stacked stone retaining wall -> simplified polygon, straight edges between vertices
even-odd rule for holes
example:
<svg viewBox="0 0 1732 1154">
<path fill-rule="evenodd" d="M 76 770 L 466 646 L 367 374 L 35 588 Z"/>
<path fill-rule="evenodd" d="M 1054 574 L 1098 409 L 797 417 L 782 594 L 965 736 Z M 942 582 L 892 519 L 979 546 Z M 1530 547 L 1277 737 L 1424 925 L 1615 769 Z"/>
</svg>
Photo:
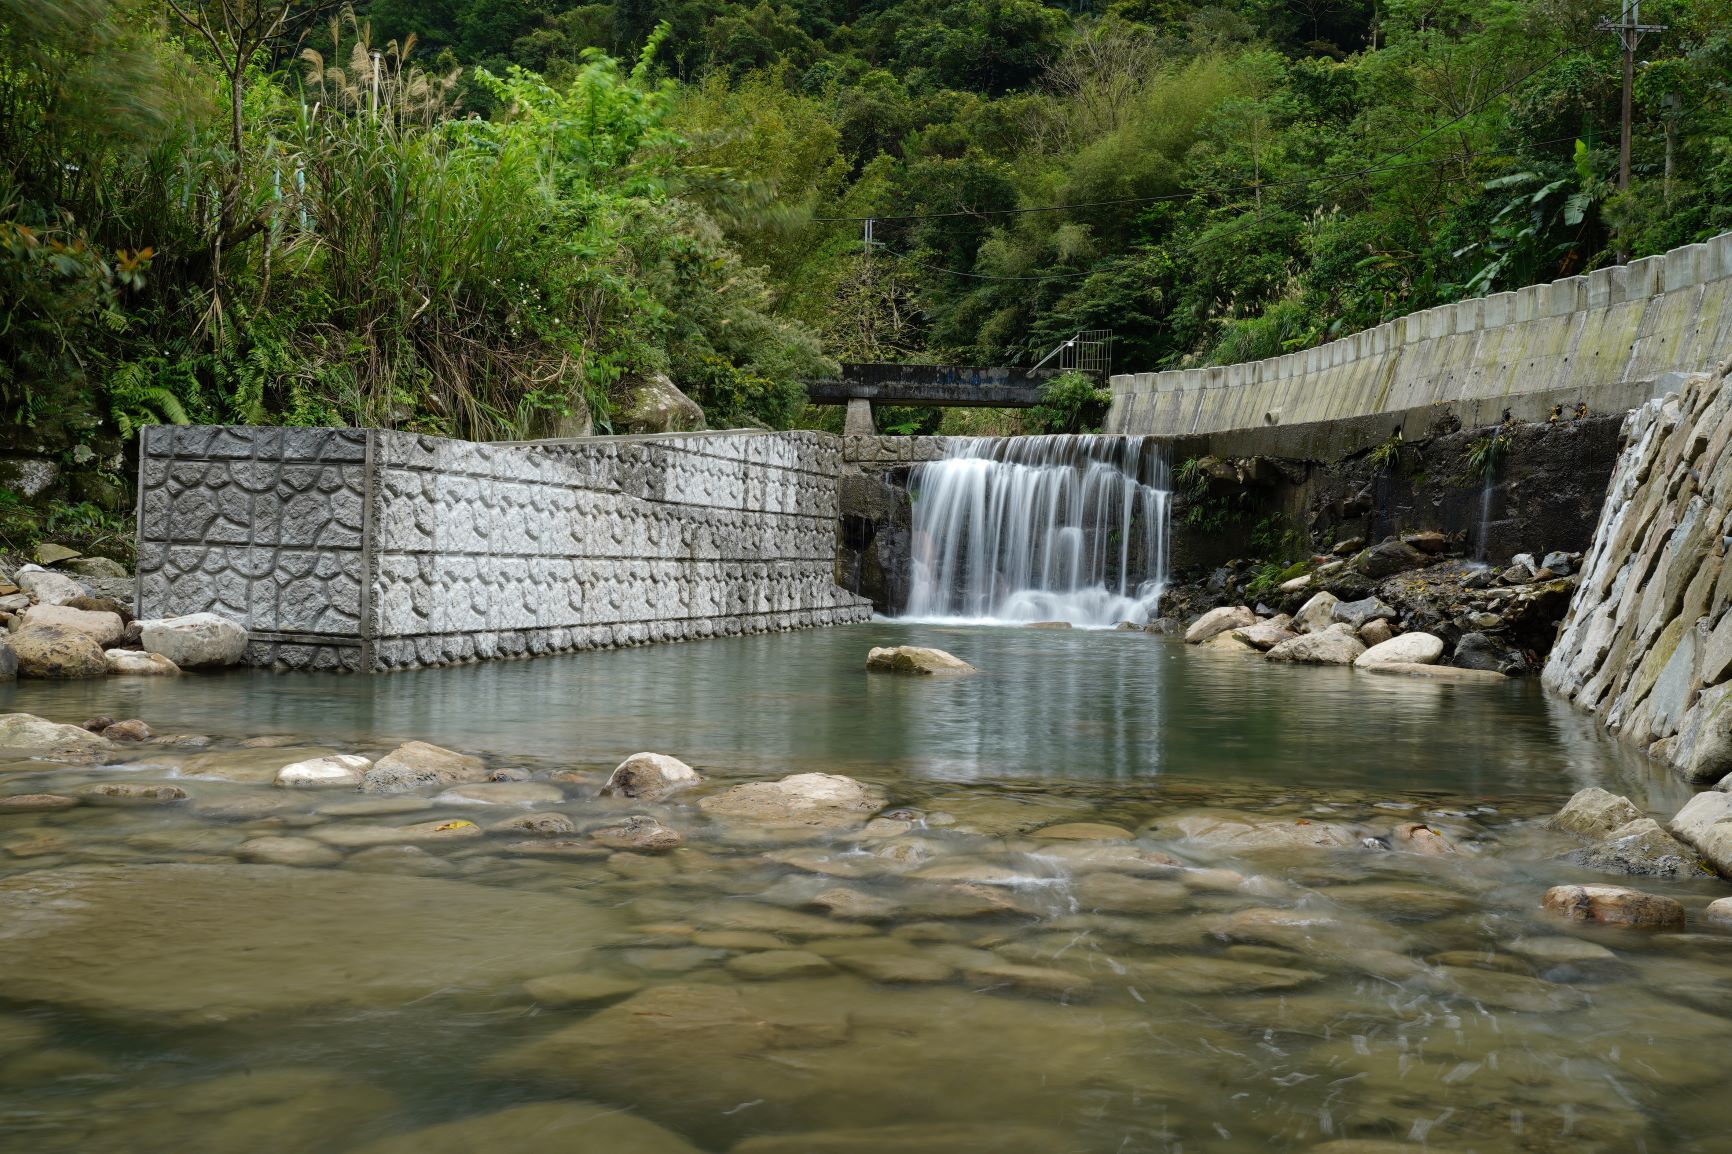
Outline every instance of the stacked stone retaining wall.
<svg viewBox="0 0 1732 1154">
<path fill-rule="evenodd" d="M 156 426 L 146 431 L 139 468 L 138 614 L 147 618 L 213 610 L 244 623 L 252 634 L 248 663 L 296 668 L 374 671 L 866 620 L 871 606 L 833 583 L 841 443 L 823 433 L 715 433 L 517 443 L 477 444 L 382 430 Z"/>
<path fill-rule="evenodd" d="M 1731 233 L 1622 266 L 1418 312 L 1328 344 L 1266 360 L 1216 367 L 1114 376 L 1107 432 L 1172 435 L 1352 421 L 1377 416 L 1368 444 L 1388 436 L 1393 416 L 1429 426 L 1444 418 L 1469 427 L 1496 424 L 1507 417 L 1535 422 L 1584 405 L 1590 414 L 1622 413 L 1675 386 L 1667 375 L 1709 370 L 1732 350 L 1732 239 Z"/>
</svg>

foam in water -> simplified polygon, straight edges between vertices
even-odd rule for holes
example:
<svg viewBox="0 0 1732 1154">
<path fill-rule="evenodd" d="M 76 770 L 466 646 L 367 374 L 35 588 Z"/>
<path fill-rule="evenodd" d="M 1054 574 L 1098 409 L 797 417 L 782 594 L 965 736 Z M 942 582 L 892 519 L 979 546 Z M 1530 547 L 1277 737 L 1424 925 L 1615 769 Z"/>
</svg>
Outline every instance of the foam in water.
<svg viewBox="0 0 1732 1154">
<path fill-rule="evenodd" d="M 1165 452 L 1153 437 L 1088 435 L 954 439 L 945 458 L 919 467 L 913 478 L 913 580 L 906 616 L 916 619 L 1025 622 L 1062 620 L 1078 626 L 1110 627 L 1122 621 L 1145 622 L 1155 616 L 1167 576 L 1170 481 Z"/>
</svg>

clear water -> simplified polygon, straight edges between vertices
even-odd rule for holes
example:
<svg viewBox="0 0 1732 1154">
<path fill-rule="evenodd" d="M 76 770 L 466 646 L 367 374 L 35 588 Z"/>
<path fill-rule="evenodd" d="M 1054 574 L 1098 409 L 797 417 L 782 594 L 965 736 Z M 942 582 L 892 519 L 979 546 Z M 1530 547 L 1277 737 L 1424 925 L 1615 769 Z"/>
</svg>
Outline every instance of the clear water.
<svg viewBox="0 0 1732 1154">
<path fill-rule="evenodd" d="M 1164 447 L 1153 438 L 1099 435 L 952 439 L 945 458 L 919 466 L 910 483 L 913 499 L 913 574 L 906 617 L 921 620 L 1065 621 L 1078 626 L 1110 627 L 1121 621 L 1144 623 L 1154 615 L 1167 580 L 1170 480 Z"/>
<path fill-rule="evenodd" d="M 73 790 L 97 780 L 174 781 L 192 796 L 179 805 L 0 816 L 0 1151 L 594 1151 L 599 1154 L 885 1151 L 1382 1151 L 1323 1144 L 1349 1138 L 1444 1151 L 1722 1151 L 1731 1117 L 1719 1058 L 1732 1042 L 1732 938 L 1699 921 L 1723 882 L 1642 882 L 1692 911 L 1687 934 L 1590 933 L 1548 921 L 1536 909 L 1546 885 L 1601 879 L 1557 858 L 1576 844 L 1537 822 L 1578 787 L 1601 783 L 1666 814 L 1681 794 L 1529 684 L 1460 687 L 1211 655 L 1139 633 L 875 625 L 369 678 L 235 675 L 6 688 L 1 706 L 74 722 L 91 713 L 144 717 L 159 733 L 210 734 L 205 748 L 146 747 L 116 767 L 0 762 L 0 794 Z M 562 789 L 561 812 L 581 830 L 649 813 L 687 836 L 676 853 L 548 856 L 503 832 L 424 842 L 418 852 L 343 849 L 340 861 L 308 869 L 238 864 L 244 841 L 425 821 L 490 823 L 525 810 L 432 803 L 401 815 L 327 812 L 359 796 L 271 789 L 273 767 L 322 751 L 378 753 L 409 737 L 476 752 Z M 693 799 L 734 783 L 809 771 L 842 772 L 883 788 L 896 821 L 799 840 L 709 820 Z M 651 805 L 596 798 L 595 787 L 618 757 L 647 747 L 684 757 L 713 779 L 690 795 Z M 910 682 L 864 674 L 865 649 L 883 643 L 939 644 L 982 667 L 974 678 Z M 1352 833 L 1346 848 L 1250 848 L 1187 835 L 1199 813 L 1227 813 L 1270 830 Z M 1409 820 L 1429 822 L 1457 851 L 1444 857 L 1360 847 Z M 610 979 L 615 990 L 580 1005 L 523 986 L 552 973 Z M 1117 841 L 1055 841 L 1040 830 L 1078 822 L 1118 827 Z M 242 740 L 280 733 L 292 744 L 248 749 Z"/>
</svg>

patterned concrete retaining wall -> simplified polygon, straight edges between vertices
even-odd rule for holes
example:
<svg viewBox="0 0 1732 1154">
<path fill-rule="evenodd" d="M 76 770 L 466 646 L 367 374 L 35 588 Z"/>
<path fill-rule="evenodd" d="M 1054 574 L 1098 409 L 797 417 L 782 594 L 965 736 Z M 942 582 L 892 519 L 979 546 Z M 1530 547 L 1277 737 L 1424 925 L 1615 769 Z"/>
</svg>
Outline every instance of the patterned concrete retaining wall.
<svg viewBox="0 0 1732 1154">
<path fill-rule="evenodd" d="M 1506 411 L 1517 420 L 1545 420 L 1559 404 L 1569 413 L 1581 402 L 1594 414 L 1622 413 L 1675 386 L 1665 375 L 1709 370 L 1732 350 L 1732 233 L 1591 274 L 1425 310 L 1318 347 L 1262 361 L 1200 369 L 1113 376 L 1107 431 L 1141 434 L 1189 434 L 1334 421 L 1442 407 L 1464 426 L 1496 425 Z"/>
<path fill-rule="evenodd" d="M 833 583 L 840 440 L 819 433 L 711 433 L 519 443 L 476 444 L 381 430 L 155 426 L 144 434 L 139 481 L 138 612 L 143 618 L 213 610 L 243 622 L 252 633 L 249 663 L 294 668 L 371 671 L 858 621 L 870 617 L 870 604 Z"/>
</svg>

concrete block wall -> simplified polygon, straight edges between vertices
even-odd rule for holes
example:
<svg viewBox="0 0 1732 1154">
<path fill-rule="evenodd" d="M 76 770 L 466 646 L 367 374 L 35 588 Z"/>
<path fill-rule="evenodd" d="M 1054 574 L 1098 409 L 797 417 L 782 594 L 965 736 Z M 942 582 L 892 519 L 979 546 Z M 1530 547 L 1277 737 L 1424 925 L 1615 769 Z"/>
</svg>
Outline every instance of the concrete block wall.
<svg viewBox="0 0 1732 1154">
<path fill-rule="evenodd" d="M 705 433 L 518 443 L 476 444 L 381 430 L 158 426 L 146 431 L 140 465 L 138 592 L 141 617 L 215 611 L 245 623 L 252 634 L 248 663 L 292 668 L 374 671 L 866 620 L 871 606 L 832 581 L 842 444 L 822 433 Z"/>
<path fill-rule="evenodd" d="M 1256 362 L 1196 369 L 1115 375 L 1106 431 L 1137 434 L 1180 435 L 1351 419 L 1369 415 L 1445 407 L 1465 426 L 1495 425 L 1506 412 L 1517 420 L 1546 420 L 1555 405 L 1571 412 L 1582 402 L 1596 415 L 1628 411 L 1664 389 L 1655 383 L 1667 374 L 1706 371 L 1732 350 L 1732 233 L 1623 266 L 1418 312 L 1319 347 Z"/>
</svg>

